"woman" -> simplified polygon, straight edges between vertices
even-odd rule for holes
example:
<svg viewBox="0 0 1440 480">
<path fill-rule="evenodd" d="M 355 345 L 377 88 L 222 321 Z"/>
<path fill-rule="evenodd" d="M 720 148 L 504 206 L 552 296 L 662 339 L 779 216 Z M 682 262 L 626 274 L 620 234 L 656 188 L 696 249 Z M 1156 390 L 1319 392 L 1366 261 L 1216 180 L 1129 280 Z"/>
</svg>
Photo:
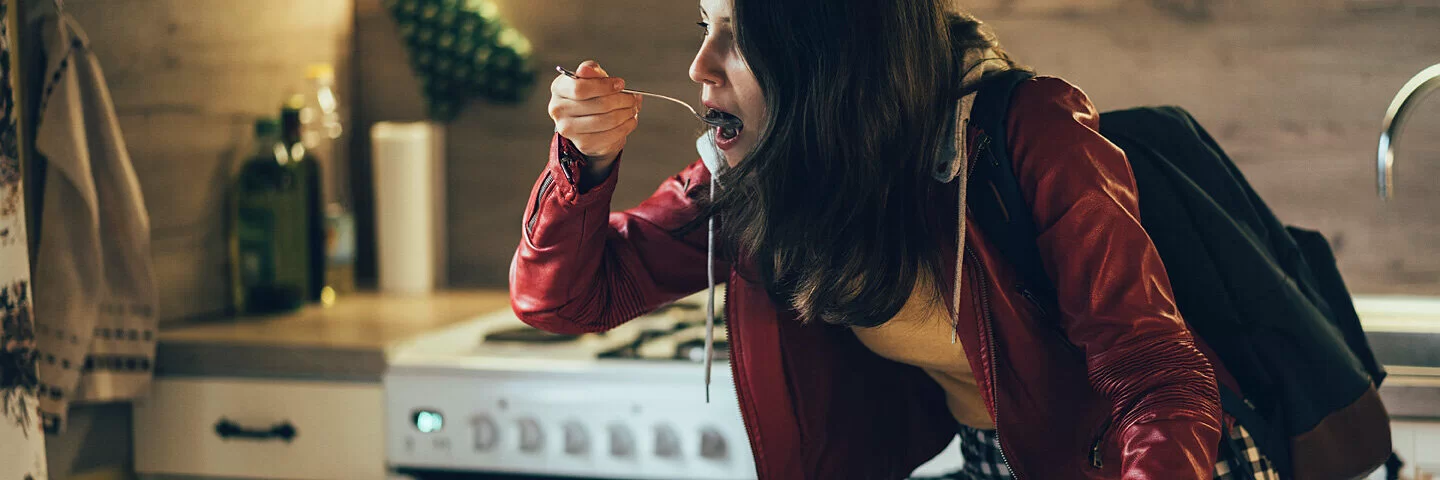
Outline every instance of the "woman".
<svg viewBox="0 0 1440 480">
<path fill-rule="evenodd" d="M 710 200 L 712 171 L 699 161 L 662 184 L 653 196 L 636 208 L 611 214 L 608 207 L 626 137 L 637 128 L 641 103 L 593 61 L 580 66 L 577 79 L 561 76 L 552 85 L 551 115 L 556 125 L 549 163 L 532 193 L 511 275 L 512 305 L 521 319 L 538 328 L 562 333 L 599 332 L 706 287 L 707 246 L 704 221 L 718 218 L 722 253 L 713 266 L 729 275 L 725 307 L 737 390 L 761 479 L 903 478 L 961 433 L 968 478 L 1065 478 L 1194 479 L 1227 476 L 1239 460 L 1220 455 L 1224 425 L 1213 368 L 1178 314 L 1161 261 L 1139 221 L 1134 181 L 1122 151 L 1097 134 L 1098 113 L 1080 90 L 1057 78 L 1038 77 L 1017 87 L 1007 119 L 1008 148 L 1039 227 L 1039 248 L 1060 296 L 1057 306 L 1028 301 L 1016 273 L 963 211 L 964 166 L 977 150 L 978 132 L 967 124 L 973 92 L 986 74 L 1014 66 L 974 19 L 946 13 L 943 0 L 700 0 L 704 40 L 690 71 L 712 113 L 736 120 L 743 126 L 711 132 L 699 144 L 720 149 L 718 184 Z"/>
</svg>

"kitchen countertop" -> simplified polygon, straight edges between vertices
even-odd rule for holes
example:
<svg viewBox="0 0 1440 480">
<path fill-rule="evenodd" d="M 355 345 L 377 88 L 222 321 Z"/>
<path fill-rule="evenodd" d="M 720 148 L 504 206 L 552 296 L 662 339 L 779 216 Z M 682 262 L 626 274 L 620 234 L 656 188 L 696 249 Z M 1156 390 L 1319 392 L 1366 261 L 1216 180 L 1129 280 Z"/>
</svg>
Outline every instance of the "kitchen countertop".
<svg viewBox="0 0 1440 480">
<path fill-rule="evenodd" d="M 156 370 L 157 376 L 219 376 L 378 382 L 385 371 L 387 349 L 418 335 L 509 306 L 508 293 L 503 290 L 442 291 L 425 297 L 365 293 L 342 295 L 333 307 L 312 306 L 291 314 L 255 317 L 229 317 L 161 327 L 157 349 Z"/>
<path fill-rule="evenodd" d="M 420 335 L 494 311 L 509 308 L 508 293 L 503 290 L 447 291 L 426 296 L 404 296 L 364 293 L 342 297 L 333 308 L 309 307 L 296 313 L 265 317 L 226 318 L 163 327 L 160 334 L 155 372 L 160 376 L 196 376 L 378 382 L 387 369 L 387 351 Z M 1357 296 L 1355 303 L 1374 351 L 1390 374 L 1380 391 L 1393 415 L 1400 418 L 1440 418 L 1440 326 L 1440 298 L 1385 296 Z"/>
</svg>

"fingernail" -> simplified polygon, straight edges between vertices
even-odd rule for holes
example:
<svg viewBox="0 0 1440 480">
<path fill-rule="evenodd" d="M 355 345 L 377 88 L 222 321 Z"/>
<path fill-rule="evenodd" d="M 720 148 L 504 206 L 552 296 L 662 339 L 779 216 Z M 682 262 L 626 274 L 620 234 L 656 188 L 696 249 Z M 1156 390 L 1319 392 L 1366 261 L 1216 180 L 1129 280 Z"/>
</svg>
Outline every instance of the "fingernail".
<svg viewBox="0 0 1440 480">
<path fill-rule="evenodd" d="M 614 90 L 617 91 L 623 90 L 624 86 L 624 82 L 625 83 L 623 79 L 618 79 L 613 82 L 614 84 Z"/>
</svg>

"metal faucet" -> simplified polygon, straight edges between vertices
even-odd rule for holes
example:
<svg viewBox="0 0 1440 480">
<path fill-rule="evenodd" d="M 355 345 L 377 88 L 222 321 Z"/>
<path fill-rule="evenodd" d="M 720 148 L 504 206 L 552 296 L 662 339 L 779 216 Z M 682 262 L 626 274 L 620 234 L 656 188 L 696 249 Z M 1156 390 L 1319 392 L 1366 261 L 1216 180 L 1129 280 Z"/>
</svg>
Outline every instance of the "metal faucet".
<svg viewBox="0 0 1440 480">
<path fill-rule="evenodd" d="M 1381 198 L 1388 200 L 1393 197 L 1393 170 L 1395 159 L 1395 146 L 1398 141 L 1404 123 L 1416 105 L 1422 101 L 1427 95 L 1440 88 L 1440 63 L 1423 70 L 1405 84 L 1391 103 L 1384 118 L 1378 151 L 1377 176 L 1377 190 Z"/>
</svg>

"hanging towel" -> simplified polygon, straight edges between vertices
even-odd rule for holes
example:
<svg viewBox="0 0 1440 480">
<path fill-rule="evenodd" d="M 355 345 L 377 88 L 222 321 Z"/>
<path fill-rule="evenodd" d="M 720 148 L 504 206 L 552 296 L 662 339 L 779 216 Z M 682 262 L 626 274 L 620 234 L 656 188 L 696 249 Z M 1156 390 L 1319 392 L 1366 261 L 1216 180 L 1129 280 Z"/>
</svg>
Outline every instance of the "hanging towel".
<svg viewBox="0 0 1440 480">
<path fill-rule="evenodd" d="M 151 379 L 156 335 L 156 290 L 151 267 L 149 219 L 103 75 L 86 37 L 74 20 L 63 12 L 54 12 L 38 19 L 46 67 L 35 143 L 37 152 L 48 164 L 41 206 L 34 294 L 40 370 L 41 414 L 46 431 L 61 431 L 69 402 L 131 400 L 147 390 Z"/>
</svg>

